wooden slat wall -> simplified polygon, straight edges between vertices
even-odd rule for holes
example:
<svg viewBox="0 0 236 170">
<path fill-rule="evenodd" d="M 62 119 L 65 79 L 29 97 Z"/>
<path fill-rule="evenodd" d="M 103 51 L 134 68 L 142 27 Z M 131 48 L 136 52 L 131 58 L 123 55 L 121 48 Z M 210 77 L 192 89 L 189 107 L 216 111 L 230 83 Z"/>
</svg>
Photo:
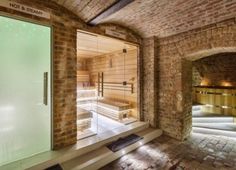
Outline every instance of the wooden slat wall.
<svg viewBox="0 0 236 170">
<path fill-rule="evenodd" d="M 134 111 L 133 116 L 136 117 L 137 109 L 137 49 L 131 49 L 133 50 L 128 50 L 126 54 L 121 51 L 110 54 L 99 56 L 89 59 L 88 60 L 88 66 L 90 74 L 91 82 L 92 85 L 95 85 L 97 81 L 98 72 L 103 72 L 104 74 L 104 82 L 108 82 L 121 83 L 121 85 L 123 81 L 127 81 L 129 83 L 133 83 L 134 85 L 134 92 L 132 95 L 131 91 L 116 90 L 112 90 L 104 89 L 104 97 L 119 101 L 126 101 L 131 103 L 134 108 Z"/>
<path fill-rule="evenodd" d="M 77 82 L 89 82 L 90 80 L 89 76 L 89 72 L 87 71 L 77 71 Z"/>
<path fill-rule="evenodd" d="M 203 110 L 202 111 L 209 113 L 215 113 L 227 115 L 236 116 L 236 90 L 234 89 L 226 89 L 208 88 L 204 88 L 194 87 L 195 96 L 196 96 L 195 102 L 198 103 L 205 105 L 205 106 L 202 107 Z"/>
</svg>

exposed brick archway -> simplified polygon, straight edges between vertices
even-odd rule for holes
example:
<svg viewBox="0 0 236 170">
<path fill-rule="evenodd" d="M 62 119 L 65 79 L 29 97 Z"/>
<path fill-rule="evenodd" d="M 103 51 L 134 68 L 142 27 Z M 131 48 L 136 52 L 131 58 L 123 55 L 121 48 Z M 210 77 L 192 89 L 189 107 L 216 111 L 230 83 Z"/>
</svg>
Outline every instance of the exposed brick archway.
<svg viewBox="0 0 236 170">
<path fill-rule="evenodd" d="M 225 53 L 235 53 L 236 51 L 236 47 L 216 47 L 218 48 L 206 49 L 202 50 L 191 54 L 189 54 L 186 56 L 185 57 L 187 60 L 192 61 L 198 60 L 203 58 L 206 57 L 211 56 L 216 54 Z"/>
<path fill-rule="evenodd" d="M 236 48 L 236 20 L 234 18 L 229 20 L 199 29 L 193 30 L 173 36 L 161 39 L 155 42 L 158 45 L 159 51 L 156 55 L 159 61 L 157 64 L 158 68 L 156 72 L 159 78 L 158 92 L 156 103 L 159 107 L 156 115 L 160 128 L 168 135 L 181 140 L 185 139 L 191 133 L 191 113 L 192 99 L 191 101 L 192 76 L 191 72 L 192 68 L 192 61 L 203 57 L 222 52 L 235 52 Z"/>
<path fill-rule="evenodd" d="M 182 102 L 183 110 L 183 117 L 184 115 L 183 124 L 183 139 L 187 137 L 190 133 L 192 128 L 192 85 L 193 81 L 192 76 L 192 62 L 206 57 L 212 56 L 216 54 L 231 53 L 236 52 L 236 46 L 234 47 L 220 47 L 208 49 L 200 50 L 200 51 L 189 54 L 188 54 L 182 59 L 181 66 L 182 77 L 181 82 L 183 89 L 182 94 L 183 98 Z"/>
</svg>

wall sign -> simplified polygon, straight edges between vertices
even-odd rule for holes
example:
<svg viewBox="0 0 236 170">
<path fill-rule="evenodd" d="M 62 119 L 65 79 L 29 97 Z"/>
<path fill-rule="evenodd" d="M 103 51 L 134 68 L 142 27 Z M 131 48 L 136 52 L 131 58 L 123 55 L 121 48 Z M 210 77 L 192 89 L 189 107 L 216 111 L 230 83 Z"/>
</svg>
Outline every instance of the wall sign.
<svg viewBox="0 0 236 170">
<path fill-rule="evenodd" d="M 126 35 L 125 34 L 112 29 L 108 29 L 108 27 L 105 31 L 105 34 L 115 37 L 123 39 L 126 39 Z"/>
<path fill-rule="evenodd" d="M 22 12 L 33 15 L 44 18 L 50 19 L 50 14 L 47 12 L 34 8 L 31 7 L 26 5 L 23 5 L 19 3 L 17 3 L 11 0 L 0 0 L 0 6 L 1 6 L 12 9 Z"/>
</svg>

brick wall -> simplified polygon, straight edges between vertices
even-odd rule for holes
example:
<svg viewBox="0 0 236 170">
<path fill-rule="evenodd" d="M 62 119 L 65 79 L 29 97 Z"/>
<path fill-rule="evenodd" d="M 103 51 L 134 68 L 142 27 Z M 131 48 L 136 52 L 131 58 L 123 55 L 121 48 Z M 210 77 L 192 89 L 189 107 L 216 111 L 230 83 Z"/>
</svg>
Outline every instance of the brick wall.
<svg viewBox="0 0 236 170">
<path fill-rule="evenodd" d="M 195 67 L 197 72 L 201 75 L 201 78 L 196 85 L 200 85 L 202 80 L 203 85 L 216 86 L 236 86 L 236 53 L 221 53 L 219 54 L 215 54 L 215 55 L 200 59 L 193 62 L 194 67 Z M 195 74 L 195 79 L 199 79 L 199 75 Z"/>
<path fill-rule="evenodd" d="M 105 29 L 109 27 L 116 30 L 122 31 L 126 36 L 126 40 L 131 42 L 140 43 L 141 41 L 138 35 L 127 29 L 120 26 L 115 25 L 111 24 L 105 24 L 98 27 L 89 27 L 73 13 L 51 1 L 37 0 L 17 0 L 15 1 L 21 3 L 49 12 L 51 15 L 51 19 L 49 20 L 26 14 L 2 7 L 0 7 L 0 12 L 3 12 L 8 15 L 15 17 L 26 19 L 42 23 L 51 25 L 53 28 L 53 148 L 58 149 L 74 143 L 76 143 L 76 137 L 77 133 L 76 124 L 76 59 L 77 61 L 76 52 L 76 39 L 77 29 L 88 31 L 105 35 Z"/>
<path fill-rule="evenodd" d="M 159 102 L 158 106 L 159 108 L 157 114 L 155 114 L 159 123 L 160 128 L 164 130 L 164 133 L 178 139 L 183 139 L 187 137 L 191 130 L 191 108 L 192 102 L 191 97 L 192 75 L 192 61 L 198 59 L 221 52 L 231 52 L 236 50 L 236 23 L 235 19 L 232 19 L 200 28 L 183 33 L 168 37 L 159 39 L 156 43 L 156 48 L 159 48 L 158 53 L 155 57 L 157 57 L 159 62 L 157 64 L 157 70 L 154 69 L 159 76 L 159 82 L 157 91 L 158 95 L 157 101 Z M 153 71 L 149 71 L 153 74 Z"/>
</svg>

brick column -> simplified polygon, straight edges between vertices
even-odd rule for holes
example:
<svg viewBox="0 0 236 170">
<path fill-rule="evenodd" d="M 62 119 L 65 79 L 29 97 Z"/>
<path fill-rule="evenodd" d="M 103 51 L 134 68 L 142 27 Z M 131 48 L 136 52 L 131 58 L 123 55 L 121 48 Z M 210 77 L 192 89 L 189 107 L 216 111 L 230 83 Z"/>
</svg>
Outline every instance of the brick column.
<svg viewBox="0 0 236 170">
<path fill-rule="evenodd" d="M 54 35 L 54 42 L 53 71 L 53 149 L 59 149 L 72 144 L 76 143 L 77 139 L 76 112 L 76 65 L 77 61 L 76 50 L 76 44 L 77 32 L 75 28 L 71 27 L 67 27 L 62 24 L 58 23 L 54 23 L 53 27 Z"/>
<path fill-rule="evenodd" d="M 154 37 L 150 37 L 143 40 L 143 53 L 142 66 L 143 70 L 142 79 L 143 81 L 141 85 L 142 87 L 142 112 L 145 121 L 149 122 L 152 127 L 157 127 L 157 110 L 158 106 L 157 97 L 157 86 L 158 82 L 157 75 L 157 50 L 158 50 L 156 41 L 158 40 Z"/>
<path fill-rule="evenodd" d="M 187 59 L 182 59 L 181 66 L 182 64 L 182 75 L 181 73 L 182 79 L 182 94 L 183 98 L 182 105 L 182 112 L 183 120 L 182 118 L 183 123 L 182 130 L 182 134 L 181 138 L 182 140 L 186 138 L 190 135 L 192 128 L 192 61 L 186 60 Z"/>
</svg>

